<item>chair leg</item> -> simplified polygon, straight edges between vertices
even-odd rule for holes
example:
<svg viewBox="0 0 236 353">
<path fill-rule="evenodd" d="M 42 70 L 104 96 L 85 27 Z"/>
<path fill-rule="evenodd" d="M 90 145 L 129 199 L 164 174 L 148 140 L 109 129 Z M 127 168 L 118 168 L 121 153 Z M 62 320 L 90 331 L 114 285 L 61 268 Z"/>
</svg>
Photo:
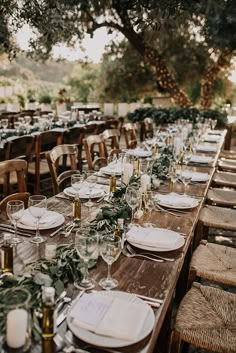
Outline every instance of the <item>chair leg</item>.
<svg viewBox="0 0 236 353">
<path fill-rule="evenodd" d="M 181 339 L 179 333 L 173 330 L 171 334 L 170 344 L 169 349 L 169 353 L 180 353 Z"/>
<path fill-rule="evenodd" d="M 196 270 L 194 268 L 190 268 L 188 278 L 188 289 L 190 289 L 192 285 L 192 284 L 196 279 Z"/>
</svg>

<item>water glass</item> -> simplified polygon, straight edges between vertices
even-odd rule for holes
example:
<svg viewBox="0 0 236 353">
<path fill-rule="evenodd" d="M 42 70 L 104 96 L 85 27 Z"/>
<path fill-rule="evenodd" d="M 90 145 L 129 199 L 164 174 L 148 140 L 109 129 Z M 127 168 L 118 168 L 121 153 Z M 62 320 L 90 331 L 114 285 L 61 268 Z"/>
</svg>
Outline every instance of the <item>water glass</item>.
<svg viewBox="0 0 236 353">
<path fill-rule="evenodd" d="M 106 278 L 102 278 L 99 283 L 99 284 L 102 288 L 106 290 L 110 290 L 118 286 L 118 281 L 111 276 L 111 266 L 118 258 L 120 254 L 122 249 L 122 245 L 121 238 L 117 236 L 116 236 L 112 233 L 110 233 L 102 237 L 100 245 L 100 253 L 104 261 L 107 263 L 108 267 L 108 273 Z"/>
<path fill-rule="evenodd" d="M 24 209 L 24 202 L 20 200 L 12 200 L 7 202 L 7 206 L 6 211 L 7 209 L 7 214 L 12 224 L 13 224 L 15 229 L 15 233 L 11 240 L 13 244 L 17 244 L 23 241 L 23 239 L 19 238 L 17 234 L 17 224 L 23 215 Z"/>
<path fill-rule="evenodd" d="M 126 189 L 125 198 L 126 201 L 130 208 L 131 208 L 132 212 L 131 223 L 133 222 L 134 214 L 134 209 L 140 205 L 140 194 L 139 190 L 130 186 Z"/>
<path fill-rule="evenodd" d="M 83 289 L 88 290 L 94 288 L 94 287 L 96 283 L 93 279 L 89 278 L 88 270 L 88 266 L 89 260 L 93 258 L 98 249 L 98 233 L 94 230 L 90 228 L 81 228 L 76 232 L 75 239 L 75 247 L 79 256 L 83 260 L 84 264 L 84 275 L 82 281 L 78 282 L 74 282 L 75 287 L 79 289 Z"/>
<path fill-rule="evenodd" d="M 38 244 L 42 243 L 46 241 L 46 238 L 41 236 L 39 230 L 39 224 L 40 220 L 45 213 L 47 209 L 47 197 L 42 195 L 34 195 L 29 197 L 28 203 L 29 211 L 31 214 L 36 220 L 36 232 L 35 237 L 34 237 L 29 241 L 36 244 Z"/>
<path fill-rule="evenodd" d="M 71 185 L 74 191 L 76 196 L 78 196 L 80 188 L 81 188 L 82 183 L 84 179 L 84 176 L 79 173 L 78 173 L 71 175 Z"/>
</svg>

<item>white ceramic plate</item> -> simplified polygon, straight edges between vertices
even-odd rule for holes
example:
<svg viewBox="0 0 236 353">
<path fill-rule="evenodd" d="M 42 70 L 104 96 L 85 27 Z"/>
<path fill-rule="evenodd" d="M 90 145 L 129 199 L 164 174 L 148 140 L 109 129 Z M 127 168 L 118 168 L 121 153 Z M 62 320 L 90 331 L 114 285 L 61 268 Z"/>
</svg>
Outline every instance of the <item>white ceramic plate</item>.
<svg viewBox="0 0 236 353">
<path fill-rule="evenodd" d="M 58 216 L 55 222 L 47 224 L 39 224 L 39 229 L 42 230 L 50 229 L 58 227 L 62 225 L 65 221 L 65 219 L 63 215 L 53 211 L 47 211 L 47 213 L 52 213 Z M 17 225 L 20 229 L 36 230 L 36 225 L 34 226 L 27 225 L 22 223 L 19 221 Z"/>
<path fill-rule="evenodd" d="M 135 150 L 127 150 L 127 152 L 126 153 L 132 156 L 137 157 L 141 157 L 139 158 L 143 157 L 144 158 L 153 156 L 152 155 L 152 151 L 139 150 L 133 149 Z"/>
<path fill-rule="evenodd" d="M 79 193 L 79 197 L 82 198 L 89 198 L 93 199 L 94 198 L 99 198 L 103 196 L 105 192 L 105 191 L 101 189 L 92 189 L 91 195 L 86 193 L 82 194 Z M 69 187 L 65 189 L 64 190 L 65 195 L 72 197 L 76 196 L 75 195 L 74 189 L 71 187 Z M 96 190 L 96 192 L 94 191 Z"/>
<path fill-rule="evenodd" d="M 155 247 L 147 245 L 141 244 L 132 240 L 132 241 L 128 239 L 127 240 L 130 244 L 140 249 L 145 250 L 160 252 L 167 252 L 177 250 L 183 246 L 185 242 L 185 238 L 180 235 L 180 236 L 176 244 L 171 247 L 166 248 L 160 247 Z"/>
<path fill-rule="evenodd" d="M 167 195 L 162 195 L 158 196 L 162 199 L 159 199 L 157 195 L 156 199 L 157 203 L 161 206 L 168 208 L 175 209 L 190 209 L 194 208 L 199 205 L 199 200 L 195 199 L 191 197 L 182 195 L 175 194 L 174 193 L 172 197 L 171 194 L 165 194 Z M 182 204 L 181 206 L 181 200 L 184 200 L 184 202 L 188 202 L 189 199 L 189 204 L 184 205 Z M 171 203 L 171 199 L 176 200 Z M 178 205 L 178 198 L 180 203 Z M 166 202 L 165 200 L 166 198 Z"/>
<path fill-rule="evenodd" d="M 145 303 L 140 299 L 133 295 L 129 293 L 118 291 L 101 291 L 98 293 L 93 293 L 93 295 L 115 296 L 115 297 L 145 306 L 148 313 L 144 322 L 140 337 L 136 340 L 129 341 L 115 338 L 106 336 L 99 335 L 85 329 L 76 327 L 73 324 L 73 320 L 72 316 L 73 308 L 76 304 L 76 302 L 73 304 L 67 316 L 67 323 L 69 328 L 73 333 L 77 337 L 87 343 L 97 346 L 102 347 L 115 348 L 128 346 L 136 343 L 140 341 L 150 334 L 153 328 L 155 321 L 155 317 L 153 311 L 150 306 Z"/>
</svg>

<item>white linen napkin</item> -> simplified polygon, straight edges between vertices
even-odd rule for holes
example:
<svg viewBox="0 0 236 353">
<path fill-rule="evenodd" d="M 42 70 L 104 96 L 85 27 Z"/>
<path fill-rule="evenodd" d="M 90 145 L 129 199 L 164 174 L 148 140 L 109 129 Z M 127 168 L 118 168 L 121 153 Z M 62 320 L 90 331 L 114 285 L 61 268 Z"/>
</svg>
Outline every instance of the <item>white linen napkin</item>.
<svg viewBox="0 0 236 353">
<path fill-rule="evenodd" d="M 100 169 L 101 172 L 106 174 L 110 174 L 121 175 L 122 171 L 122 164 L 119 162 L 111 162 L 109 165 L 101 168 Z"/>
<path fill-rule="evenodd" d="M 138 244 L 143 245 L 149 246 L 154 248 L 171 249 L 176 246 L 177 246 L 180 236 L 180 234 L 176 232 L 167 229 L 157 228 L 146 228 L 134 226 L 127 232 L 127 240 Z"/>
<path fill-rule="evenodd" d="M 207 142 L 219 142 L 221 140 L 221 136 L 217 135 L 207 135 L 204 137 L 204 141 Z"/>
<path fill-rule="evenodd" d="M 213 162 L 215 160 L 211 157 L 203 156 L 196 155 L 192 155 L 190 159 L 190 162 L 195 163 L 204 164 L 208 164 Z"/>
<path fill-rule="evenodd" d="M 180 174 L 182 175 L 182 174 L 186 175 L 190 174 L 191 176 L 191 180 L 194 182 L 204 182 L 208 181 L 209 178 L 209 174 L 207 173 L 196 172 L 188 171 L 184 171 Z"/>
<path fill-rule="evenodd" d="M 221 130 L 212 130 L 208 131 L 208 134 L 211 135 L 222 135 L 223 133 L 223 131 Z"/>
<path fill-rule="evenodd" d="M 165 205 L 173 207 L 187 207 L 191 208 L 196 206 L 198 204 L 198 200 L 195 199 L 191 197 L 174 193 L 169 193 L 169 194 L 162 195 L 164 194 L 157 194 L 156 197 L 157 202 L 158 202 Z"/>
<path fill-rule="evenodd" d="M 86 198 L 90 196 L 93 197 L 99 197 L 104 191 L 104 190 L 103 186 L 98 184 L 94 184 L 90 192 L 90 190 L 88 186 L 91 183 L 83 182 L 79 190 L 79 197 L 82 198 Z M 64 190 L 65 194 L 72 195 L 70 196 L 75 196 L 75 190 L 72 188 L 74 187 L 69 187 Z"/>
<path fill-rule="evenodd" d="M 152 155 L 152 152 L 151 151 L 147 151 L 142 149 L 139 147 L 136 148 L 132 150 L 128 150 L 127 153 L 133 156 L 142 157 L 148 157 Z"/>
<path fill-rule="evenodd" d="M 94 293 L 90 294 L 84 294 L 76 304 L 71 315 L 73 319 L 73 323 L 78 329 L 83 328 L 91 331 L 97 334 L 129 341 L 137 340 L 142 329 L 145 320 L 148 314 L 148 311 L 146 306 L 126 301 L 116 297 L 110 296 L 99 295 L 99 293 Z"/>
<path fill-rule="evenodd" d="M 215 152 L 217 151 L 217 147 L 216 146 L 212 146 L 204 145 L 198 144 L 200 145 L 196 145 L 196 149 L 197 151 L 206 152 Z"/>
<path fill-rule="evenodd" d="M 53 211 L 46 211 L 44 215 L 42 217 L 39 222 L 40 227 L 46 227 L 50 226 L 54 223 L 55 223 L 61 218 L 61 214 L 58 213 Z M 34 227 L 36 226 L 36 218 L 33 217 L 30 212 L 29 209 L 25 209 L 22 217 L 19 223 L 20 223 L 27 226 Z"/>
</svg>

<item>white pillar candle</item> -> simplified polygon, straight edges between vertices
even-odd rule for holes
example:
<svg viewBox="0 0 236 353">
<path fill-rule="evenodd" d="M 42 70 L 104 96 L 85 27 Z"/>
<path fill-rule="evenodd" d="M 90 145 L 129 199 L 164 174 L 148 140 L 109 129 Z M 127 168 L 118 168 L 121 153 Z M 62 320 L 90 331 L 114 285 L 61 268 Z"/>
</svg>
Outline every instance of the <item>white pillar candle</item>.
<svg viewBox="0 0 236 353">
<path fill-rule="evenodd" d="M 141 177 L 141 188 L 142 192 L 146 192 L 149 187 L 151 183 L 151 179 L 149 175 L 147 174 L 143 174 Z"/>
<path fill-rule="evenodd" d="M 57 245 L 55 244 L 46 244 L 45 249 L 45 258 L 49 260 L 53 259 L 56 255 L 56 251 Z"/>
<path fill-rule="evenodd" d="M 123 180 L 124 184 L 128 184 L 130 179 L 133 174 L 133 165 L 130 163 L 124 163 L 123 166 Z"/>
<path fill-rule="evenodd" d="M 7 345 L 11 348 L 15 348 L 13 349 L 19 348 L 24 346 L 26 339 L 27 326 L 28 318 L 28 314 L 26 310 L 24 309 L 15 309 L 10 311 L 7 315 L 6 336 Z"/>
</svg>

